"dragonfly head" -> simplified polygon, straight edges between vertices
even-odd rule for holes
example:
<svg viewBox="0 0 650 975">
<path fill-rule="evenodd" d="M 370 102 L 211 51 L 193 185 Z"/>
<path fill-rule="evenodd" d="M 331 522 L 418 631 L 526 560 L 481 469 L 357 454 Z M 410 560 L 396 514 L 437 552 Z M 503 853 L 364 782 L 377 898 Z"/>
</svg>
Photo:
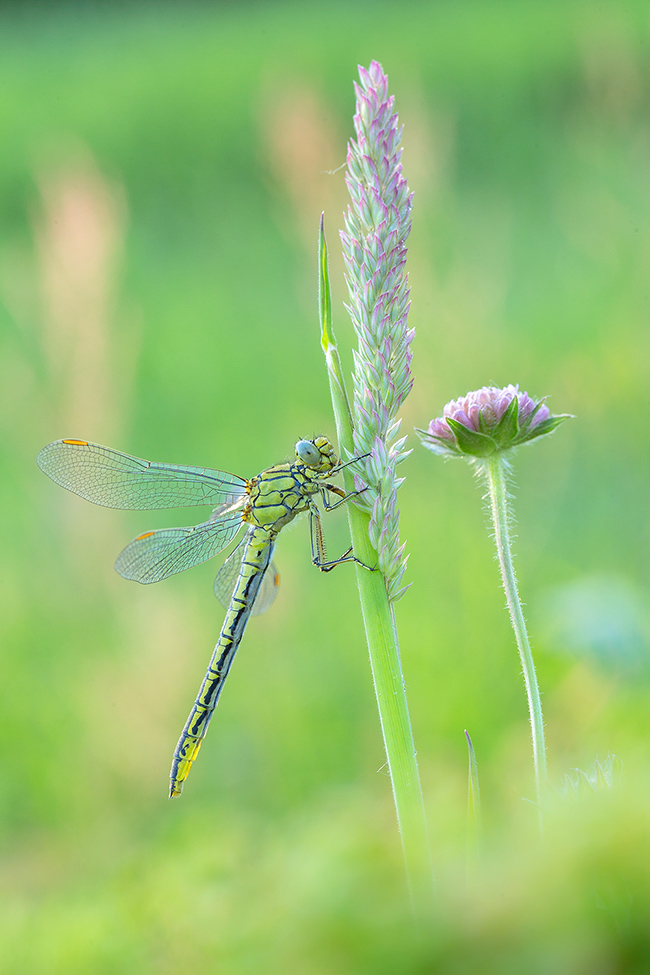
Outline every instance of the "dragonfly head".
<svg viewBox="0 0 650 975">
<path fill-rule="evenodd" d="M 295 449 L 297 460 L 309 468 L 321 473 L 327 472 L 338 465 L 338 459 L 329 440 L 324 437 L 318 437 L 312 440 L 299 440 L 296 444 Z"/>
</svg>

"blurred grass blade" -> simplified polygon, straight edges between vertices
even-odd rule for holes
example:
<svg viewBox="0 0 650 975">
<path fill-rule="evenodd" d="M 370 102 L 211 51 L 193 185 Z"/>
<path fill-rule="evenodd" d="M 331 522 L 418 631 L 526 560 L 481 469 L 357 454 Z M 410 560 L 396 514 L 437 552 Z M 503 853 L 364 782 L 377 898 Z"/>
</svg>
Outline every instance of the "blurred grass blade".
<svg viewBox="0 0 650 975">
<path fill-rule="evenodd" d="M 321 342 L 323 350 L 327 353 L 330 347 L 337 348 L 332 331 L 331 298 L 331 292 L 329 278 L 328 256 L 324 228 L 324 211 L 320 217 L 319 234 L 319 306 L 321 333 Z"/>
<path fill-rule="evenodd" d="M 471 738 L 467 730 L 464 731 L 467 741 L 469 760 L 468 783 L 467 853 L 467 879 L 468 883 L 477 878 L 480 872 L 481 819 L 481 809 L 478 770 L 475 752 Z"/>
</svg>

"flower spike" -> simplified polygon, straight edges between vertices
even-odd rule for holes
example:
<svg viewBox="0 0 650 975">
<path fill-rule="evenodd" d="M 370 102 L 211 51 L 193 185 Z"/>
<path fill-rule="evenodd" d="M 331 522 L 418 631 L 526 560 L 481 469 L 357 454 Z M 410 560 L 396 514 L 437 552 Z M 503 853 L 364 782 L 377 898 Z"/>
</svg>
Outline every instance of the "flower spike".
<svg viewBox="0 0 650 975">
<path fill-rule="evenodd" d="M 400 431 L 399 410 L 413 383 L 410 368 L 412 331 L 407 325 L 409 290 L 405 269 L 406 245 L 411 219 L 411 195 L 401 167 L 400 129 L 384 71 L 375 60 L 368 69 L 360 67 L 356 93 L 355 138 L 349 142 L 347 184 L 351 199 L 341 237 L 349 297 L 348 308 L 357 339 L 354 361 L 352 404 L 347 400 L 340 363 L 332 331 L 325 241 L 322 223 L 319 242 L 321 343 L 325 354 L 342 458 L 355 463 L 343 472 L 346 490 L 355 496 L 348 515 L 354 552 L 371 571 L 357 569 L 357 582 L 376 696 L 412 902 L 433 903 L 433 888 L 426 820 L 400 657 L 393 604 L 405 590 L 403 579 L 407 556 L 399 535 L 399 510 L 397 493 L 403 479 L 396 474 L 397 464 L 408 454 Z"/>
<path fill-rule="evenodd" d="M 348 310 L 359 342 L 354 354 L 354 454 L 368 456 L 363 474 L 357 472 L 356 487 L 365 489 L 356 502 L 370 514 L 369 535 L 378 555 L 378 565 L 385 578 L 391 603 L 406 591 L 402 584 L 407 558 L 399 538 L 399 511 L 396 492 L 402 479 L 395 476 L 395 468 L 410 452 L 404 449 L 405 438 L 400 437 L 397 414 L 412 385 L 411 364 L 413 330 L 408 328 L 409 290 L 405 266 L 411 219 L 412 196 L 402 172 L 400 143 L 402 130 L 394 110 L 394 97 L 388 94 L 388 80 L 379 62 L 373 61 L 368 68 L 359 67 L 359 84 L 355 84 L 356 103 L 355 136 L 348 146 L 346 183 L 351 197 L 341 237 L 349 295 Z"/>
</svg>

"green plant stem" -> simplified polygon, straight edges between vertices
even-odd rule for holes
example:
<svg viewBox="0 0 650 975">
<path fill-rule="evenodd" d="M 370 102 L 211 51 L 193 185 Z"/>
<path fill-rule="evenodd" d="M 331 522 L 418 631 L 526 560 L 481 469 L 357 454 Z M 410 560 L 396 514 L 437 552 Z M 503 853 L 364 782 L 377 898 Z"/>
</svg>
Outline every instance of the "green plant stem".
<svg viewBox="0 0 650 975">
<path fill-rule="evenodd" d="M 487 477 L 492 518 L 500 568 L 509 611 L 522 664 L 530 715 L 537 799 L 541 825 L 542 795 L 547 781 L 547 769 L 542 708 L 534 664 L 517 585 L 513 562 L 508 521 L 508 500 L 506 484 L 506 462 L 499 451 L 482 460 L 482 469 Z"/>
<path fill-rule="evenodd" d="M 433 885 L 428 836 L 423 799 L 401 665 L 396 626 L 392 606 L 388 599 L 384 575 L 377 569 L 373 571 L 356 565 L 357 581 L 374 685 L 409 886 L 414 907 L 430 901 Z M 338 352 L 332 330 L 331 307 L 325 238 L 321 219 L 320 244 L 319 249 L 321 342 L 325 355 L 340 448 L 344 459 L 353 452 L 352 420 Z M 374 567 L 377 563 L 377 553 L 370 543 L 368 529 L 370 517 L 351 502 L 347 509 L 354 554 L 365 566 Z M 343 473 L 346 490 L 351 493 L 355 489 L 353 474 L 347 468 Z"/>
</svg>

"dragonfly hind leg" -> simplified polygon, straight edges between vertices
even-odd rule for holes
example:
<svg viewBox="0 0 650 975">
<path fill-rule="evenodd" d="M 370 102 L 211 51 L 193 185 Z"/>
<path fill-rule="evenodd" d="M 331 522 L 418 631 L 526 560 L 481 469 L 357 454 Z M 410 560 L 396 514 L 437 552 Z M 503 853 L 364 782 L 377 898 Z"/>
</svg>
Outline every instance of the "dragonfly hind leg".
<svg viewBox="0 0 650 975">
<path fill-rule="evenodd" d="M 368 566 L 363 562 L 351 554 L 353 550 L 351 546 L 342 556 L 334 560 L 324 561 L 318 561 L 315 556 L 312 563 L 324 572 L 328 572 L 337 566 L 345 562 L 354 562 L 370 571 L 374 571 L 373 567 Z"/>
<path fill-rule="evenodd" d="M 326 558 L 325 546 L 320 516 L 317 508 L 310 508 L 310 526 L 312 557 L 312 563 L 322 571 L 327 572 L 345 562 L 353 562 L 373 572 L 375 568 L 367 565 L 352 554 L 353 548 L 351 547 L 339 558 L 332 560 Z"/>
</svg>

